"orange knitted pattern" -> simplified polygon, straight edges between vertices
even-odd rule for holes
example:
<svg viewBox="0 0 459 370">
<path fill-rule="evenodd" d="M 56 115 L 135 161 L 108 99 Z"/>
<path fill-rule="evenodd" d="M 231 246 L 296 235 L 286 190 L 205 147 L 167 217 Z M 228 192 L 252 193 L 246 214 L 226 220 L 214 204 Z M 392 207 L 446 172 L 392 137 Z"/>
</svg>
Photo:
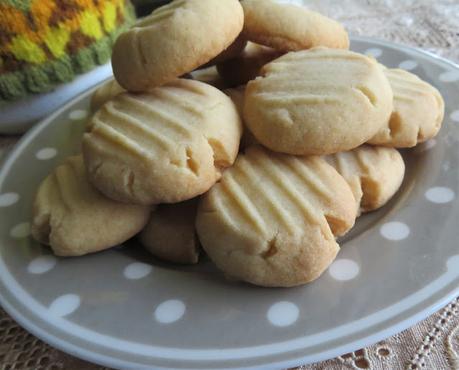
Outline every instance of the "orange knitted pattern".
<svg viewBox="0 0 459 370">
<path fill-rule="evenodd" d="M 57 86 L 71 81 L 79 74 L 85 73 L 98 65 L 104 64 L 110 59 L 112 46 L 117 36 L 131 25 L 135 18 L 133 8 L 129 0 L 0 0 L 0 103 L 25 97 L 30 94 L 38 94 L 50 91 Z"/>
<path fill-rule="evenodd" d="M 124 22 L 125 14 L 125 0 L 34 0 L 29 3 L 29 11 L 24 11 L 7 3 L 0 3 L 0 73 L 13 72 L 23 68 L 25 64 L 39 65 L 53 59 L 58 59 L 66 54 L 70 55 L 113 32 L 117 26 Z"/>
</svg>

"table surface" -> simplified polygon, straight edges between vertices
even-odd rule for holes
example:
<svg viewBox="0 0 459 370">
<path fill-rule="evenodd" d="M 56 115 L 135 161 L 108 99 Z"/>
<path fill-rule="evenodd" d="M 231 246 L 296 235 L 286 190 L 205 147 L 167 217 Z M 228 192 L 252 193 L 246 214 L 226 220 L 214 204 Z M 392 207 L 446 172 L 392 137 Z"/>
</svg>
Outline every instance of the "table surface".
<svg viewBox="0 0 459 370">
<path fill-rule="evenodd" d="M 430 0 L 341 0 L 285 0 L 285 2 L 304 3 L 309 7 L 344 23 L 351 34 L 368 36 L 422 48 L 459 63 L 459 0 L 434 1 Z M 421 369 L 459 369 L 459 297 L 444 308 L 420 323 L 405 331 L 367 348 L 320 363 L 303 366 L 297 369 Z M 0 369 L 18 369 L 51 370 L 64 369 L 101 370 L 106 368 L 80 360 L 51 347 L 19 327 L 0 307 Z M 19 136 L 5 137 L 0 136 L 0 154 L 3 158 L 18 140 Z"/>
</svg>

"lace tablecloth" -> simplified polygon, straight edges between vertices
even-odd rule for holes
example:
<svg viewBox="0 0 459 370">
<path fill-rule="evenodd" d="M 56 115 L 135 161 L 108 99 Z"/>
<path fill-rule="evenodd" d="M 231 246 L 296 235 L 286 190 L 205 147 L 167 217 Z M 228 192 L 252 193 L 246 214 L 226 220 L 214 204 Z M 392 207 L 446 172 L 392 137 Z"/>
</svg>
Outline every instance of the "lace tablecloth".
<svg viewBox="0 0 459 370">
<path fill-rule="evenodd" d="M 345 24 L 351 34 L 364 35 L 420 47 L 459 63 L 459 0 L 434 1 L 430 0 L 405 0 L 401 1 L 393 0 L 289 0 L 298 3 L 305 3 L 312 8 L 339 20 Z M 459 297 L 443 309 L 410 329 L 370 347 L 325 362 L 304 366 L 298 369 L 421 369 L 459 369 Z M 0 309 L 0 370 L 50 370 L 65 369 L 100 370 L 105 368 L 82 361 L 50 347 L 18 326 L 4 311 Z M 0 137 L 0 150 L 5 154 L 20 137 Z"/>
</svg>

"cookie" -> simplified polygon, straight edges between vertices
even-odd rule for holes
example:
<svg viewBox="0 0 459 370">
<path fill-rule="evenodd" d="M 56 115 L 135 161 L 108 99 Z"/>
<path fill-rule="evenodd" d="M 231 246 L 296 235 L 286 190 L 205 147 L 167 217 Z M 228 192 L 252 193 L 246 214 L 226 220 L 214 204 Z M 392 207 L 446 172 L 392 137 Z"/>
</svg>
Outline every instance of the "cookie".
<svg viewBox="0 0 459 370">
<path fill-rule="evenodd" d="M 230 88 L 223 91 L 231 98 L 235 105 L 241 117 L 242 117 L 243 113 L 244 102 L 245 90 L 246 86 L 244 85 L 235 88 Z M 244 128 L 240 144 L 240 150 L 243 150 L 249 146 L 259 144 L 253 135 L 243 122 Z"/>
<path fill-rule="evenodd" d="M 284 54 L 275 49 L 249 42 L 244 50 L 240 55 L 236 57 L 217 64 L 217 70 L 220 75 L 228 85 L 233 87 L 246 84 L 249 81 L 256 78 L 260 73 L 261 68 L 266 64 Z"/>
<path fill-rule="evenodd" d="M 90 106 L 93 112 L 98 110 L 101 106 L 114 97 L 119 94 L 125 91 L 117 82 L 114 78 L 101 86 L 97 89 L 91 97 Z"/>
<path fill-rule="evenodd" d="M 280 4 L 270 0 L 241 0 L 244 11 L 244 25 L 243 34 L 247 39 L 256 43 L 271 47 L 280 51 L 295 51 L 307 49 L 318 46 L 323 46 L 332 48 L 349 49 L 349 40 L 347 32 L 341 24 L 327 17 L 299 6 L 288 4 Z"/>
<path fill-rule="evenodd" d="M 202 197 L 198 209 L 196 225 L 199 238 L 204 249 L 217 266 L 230 277 L 263 286 L 286 287 L 307 283 L 317 278 L 331 263 L 339 250 L 334 236 L 342 235 L 353 226 L 356 215 L 355 199 L 346 181 L 321 156 L 297 157 L 271 152 L 260 146 L 252 146 L 237 158 L 234 166 L 225 171 L 220 182 Z"/>
<path fill-rule="evenodd" d="M 317 48 L 306 51 L 291 52 L 262 67 L 262 76 L 248 83 L 245 95 L 244 118 L 245 122 L 258 141 L 265 146 L 274 151 L 298 155 L 317 155 L 328 154 L 352 149 L 364 143 L 374 136 L 389 119 L 393 106 L 393 94 L 386 76 L 376 61 L 363 55 L 345 50 L 321 48 Z"/>
<path fill-rule="evenodd" d="M 435 137 L 440 130 L 444 115 L 444 102 L 442 97 L 438 90 L 434 87 L 413 74 L 401 69 L 383 69 L 391 85 L 394 95 L 394 106 L 392 114 L 390 118 L 387 122 L 369 142 L 370 144 L 390 146 L 399 148 L 412 147 L 429 139 Z"/>
<path fill-rule="evenodd" d="M 39 242 L 50 246 L 55 254 L 61 256 L 78 256 L 103 250 L 119 244 L 129 239 L 140 231 L 148 221 L 150 211 L 149 207 L 125 204 L 114 201 L 106 197 L 98 191 L 88 182 L 81 155 L 68 158 L 49 175 L 41 184 L 34 200 L 31 232 L 33 237 Z"/>
<path fill-rule="evenodd" d="M 147 225 L 139 235 L 140 241 L 143 246 L 156 257 L 169 262 L 181 264 L 196 264 L 199 259 L 199 250 L 200 246 L 197 237 L 195 227 L 195 223 L 198 199 L 196 198 L 188 201 L 175 204 L 166 204 L 160 205 L 152 211 L 150 219 Z"/>
<path fill-rule="evenodd" d="M 366 212 L 375 210 L 385 205 L 399 189 L 403 181 L 405 170 L 405 165 L 402 157 L 398 151 L 393 148 L 364 145 L 347 152 L 342 152 L 324 157 L 344 178 L 350 186 L 356 200 L 359 212 Z"/>
<path fill-rule="evenodd" d="M 122 202 L 146 205 L 165 203 L 174 203 L 190 199 L 205 192 L 220 178 L 222 169 L 232 165 L 237 155 L 242 128 L 240 117 L 231 99 L 214 87 L 197 81 L 178 79 L 172 82 L 143 94 L 122 93 L 102 106 L 100 110 L 94 114 L 89 123 L 90 131 L 84 134 L 82 148 L 89 179 L 99 190 L 109 197 Z"/>
<path fill-rule="evenodd" d="M 145 91 L 150 88 L 160 86 L 208 62 L 219 54 L 232 44 L 243 28 L 243 9 L 237 0 L 175 0 L 169 4 L 156 9 L 151 15 L 142 19 L 132 28 L 118 37 L 113 47 L 112 60 L 113 71 L 116 79 L 126 90 L 137 92 Z M 218 19 L 218 27 L 216 27 L 216 19 Z"/>
</svg>

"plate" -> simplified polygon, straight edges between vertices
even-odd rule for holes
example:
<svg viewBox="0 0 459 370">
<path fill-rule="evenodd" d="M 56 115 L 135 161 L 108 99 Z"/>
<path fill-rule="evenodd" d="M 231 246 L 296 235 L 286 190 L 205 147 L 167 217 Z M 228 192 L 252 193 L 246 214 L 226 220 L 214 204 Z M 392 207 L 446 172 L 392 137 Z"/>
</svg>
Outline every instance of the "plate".
<svg viewBox="0 0 459 370">
<path fill-rule="evenodd" d="M 194 267 L 179 267 L 155 261 L 133 240 L 111 250 L 79 258 L 54 258 L 50 250 L 29 239 L 31 207 L 34 192 L 42 179 L 65 157 L 79 150 L 79 140 L 88 114 L 90 92 L 79 97 L 42 122 L 25 137 L 11 154 L 0 173 L 0 301 L 6 311 L 29 331 L 59 349 L 93 362 L 116 368 L 136 369 L 147 368 L 187 369 L 282 368 L 324 360 L 367 346 L 413 325 L 442 307 L 459 294 L 459 260 L 458 235 L 459 203 L 457 197 L 459 177 L 459 68 L 452 63 L 419 50 L 365 38 L 353 38 L 352 49 L 372 55 L 388 66 L 408 69 L 439 88 L 447 102 L 444 126 L 437 138 L 403 153 L 407 167 L 406 177 L 399 193 L 386 207 L 359 219 L 354 230 L 343 240 L 342 248 L 336 260 L 320 279 L 306 286 L 288 289 L 269 289 L 226 281 L 207 259 Z"/>
</svg>

